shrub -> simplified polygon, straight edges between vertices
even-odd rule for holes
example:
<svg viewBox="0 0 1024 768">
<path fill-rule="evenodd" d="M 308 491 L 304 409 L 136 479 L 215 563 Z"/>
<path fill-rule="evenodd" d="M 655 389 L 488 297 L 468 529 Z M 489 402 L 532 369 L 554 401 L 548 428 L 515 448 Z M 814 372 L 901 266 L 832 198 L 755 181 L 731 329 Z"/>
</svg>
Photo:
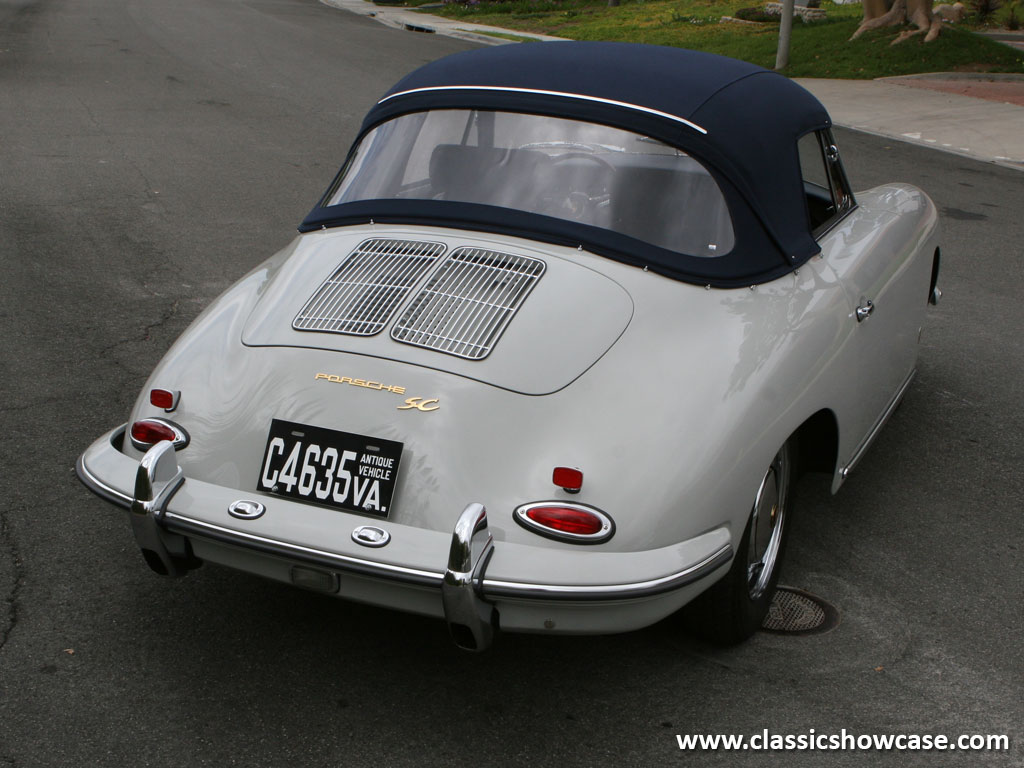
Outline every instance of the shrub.
<svg viewBox="0 0 1024 768">
<path fill-rule="evenodd" d="M 1010 8 L 1008 16 L 1007 15 L 1006 25 L 1009 30 L 1015 31 L 1020 29 L 1021 25 L 1020 19 L 1017 17 L 1016 13 L 1020 4 L 1014 3 Z"/>
<path fill-rule="evenodd" d="M 988 22 L 996 11 L 1000 8 L 1002 4 L 1001 0 L 970 0 L 970 6 L 978 20 L 983 23 Z"/>
</svg>

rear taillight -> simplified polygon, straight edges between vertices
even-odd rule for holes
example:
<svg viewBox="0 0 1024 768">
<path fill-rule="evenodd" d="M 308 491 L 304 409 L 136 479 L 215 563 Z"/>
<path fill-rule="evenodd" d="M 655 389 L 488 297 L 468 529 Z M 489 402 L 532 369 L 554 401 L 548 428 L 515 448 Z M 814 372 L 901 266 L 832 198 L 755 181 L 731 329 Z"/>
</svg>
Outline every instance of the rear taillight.
<svg viewBox="0 0 1024 768">
<path fill-rule="evenodd" d="M 157 443 L 163 441 L 171 441 L 177 451 L 187 445 L 190 438 L 183 428 L 176 424 L 167 420 L 158 418 L 150 418 L 137 421 L 133 423 L 129 432 L 132 444 L 138 449 L 145 451 Z"/>
<path fill-rule="evenodd" d="M 560 540 L 578 543 L 600 543 L 609 539 L 614 534 L 614 523 L 606 514 L 594 508 L 585 505 L 556 502 L 539 502 L 521 506 L 515 510 L 514 515 L 516 522 L 535 533 Z"/>
</svg>

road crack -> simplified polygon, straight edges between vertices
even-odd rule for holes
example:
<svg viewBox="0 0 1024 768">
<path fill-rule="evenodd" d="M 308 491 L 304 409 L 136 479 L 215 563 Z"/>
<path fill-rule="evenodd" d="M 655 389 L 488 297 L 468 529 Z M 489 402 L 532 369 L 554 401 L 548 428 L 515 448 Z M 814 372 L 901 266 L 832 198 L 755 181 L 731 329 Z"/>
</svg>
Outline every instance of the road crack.
<svg viewBox="0 0 1024 768">
<path fill-rule="evenodd" d="M 119 347 L 127 344 L 150 341 L 152 332 L 168 323 L 177 314 L 180 302 L 176 299 L 165 313 L 158 320 L 143 327 L 139 336 L 135 336 L 122 338 L 109 345 L 104 347 L 99 350 L 99 355 L 104 356 L 115 349 Z"/>
</svg>

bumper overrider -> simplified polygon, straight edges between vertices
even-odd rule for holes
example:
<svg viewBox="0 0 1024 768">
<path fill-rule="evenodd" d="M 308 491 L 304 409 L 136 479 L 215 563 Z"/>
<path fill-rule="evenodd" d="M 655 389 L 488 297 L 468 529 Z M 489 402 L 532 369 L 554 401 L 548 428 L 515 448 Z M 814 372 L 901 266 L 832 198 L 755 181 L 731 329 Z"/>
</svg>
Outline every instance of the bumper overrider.
<svg viewBox="0 0 1024 768">
<path fill-rule="evenodd" d="M 529 632 L 611 633 L 646 627 L 678 609 L 724 573 L 733 555 L 729 532 L 723 527 L 663 548 L 638 552 L 603 552 L 582 546 L 556 552 L 549 547 L 493 541 L 483 504 L 471 503 L 457 516 L 450 534 L 384 521 L 368 526 L 365 517 L 254 492 L 247 492 L 186 478 L 176 459 L 174 445 L 166 441 L 154 445 L 139 462 L 120 451 L 125 431 L 124 425 L 102 436 L 79 457 L 76 467 L 80 480 L 99 497 L 127 509 L 135 537 L 150 568 L 163 575 L 180 576 L 206 560 L 362 602 L 444 618 L 457 645 L 468 650 L 484 650 L 492 643 L 495 629 Z M 610 584 L 608 575 L 626 573 L 630 578 Z M 334 539 L 324 533 L 339 531 Z"/>
</svg>

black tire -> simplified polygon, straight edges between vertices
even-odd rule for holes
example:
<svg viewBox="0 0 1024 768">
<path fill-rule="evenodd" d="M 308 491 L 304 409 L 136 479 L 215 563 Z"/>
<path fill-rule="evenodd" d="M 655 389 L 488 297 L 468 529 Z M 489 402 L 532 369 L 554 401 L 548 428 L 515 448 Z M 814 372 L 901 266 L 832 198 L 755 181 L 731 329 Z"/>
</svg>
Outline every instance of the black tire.
<svg viewBox="0 0 1024 768">
<path fill-rule="evenodd" d="M 790 440 L 779 450 L 765 474 L 759 488 L 731 567 L 726 576 L 710 588 L 684 609 L 684 619 L 692 631 L 705 639 L 720 645 L 733 645 L 747 639 L 761 627 L 769 608 L 778 581 L 792 510 L 793 485 L 796 477 L 795 462 L 798 455 L 794 441 Z"/>
</svg>

